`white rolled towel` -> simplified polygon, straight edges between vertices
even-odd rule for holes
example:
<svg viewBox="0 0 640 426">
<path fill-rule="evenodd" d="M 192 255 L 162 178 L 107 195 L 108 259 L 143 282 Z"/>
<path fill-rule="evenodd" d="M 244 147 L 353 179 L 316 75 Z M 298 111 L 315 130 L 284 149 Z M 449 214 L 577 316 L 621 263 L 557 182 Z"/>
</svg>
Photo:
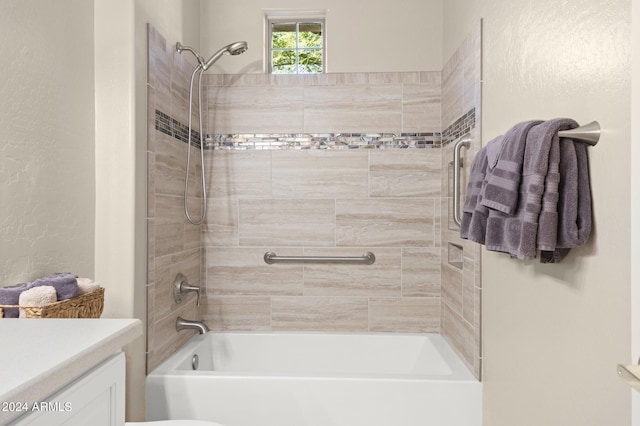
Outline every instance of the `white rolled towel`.
<svg viewBox="0 0 640 426">
<path fill-rule="evenodd" d="M 100 285 L 89 278 L 77 278 L 77 281 L 79 289 L 78 295 L 85 294 L 96 290 L 100 288 Z"/>
<path fill-rule="evenodd" d="M 40 307 L 48 305 L 57 301 L 57 296 L 56 289 L 51 286 L 38 286 L 22 292 L 19 297 L 19 306 L 36 307 Z M 22 307 L 19 311 L 19 318 L 25 318 L 26 314 Z"/>
</svg>

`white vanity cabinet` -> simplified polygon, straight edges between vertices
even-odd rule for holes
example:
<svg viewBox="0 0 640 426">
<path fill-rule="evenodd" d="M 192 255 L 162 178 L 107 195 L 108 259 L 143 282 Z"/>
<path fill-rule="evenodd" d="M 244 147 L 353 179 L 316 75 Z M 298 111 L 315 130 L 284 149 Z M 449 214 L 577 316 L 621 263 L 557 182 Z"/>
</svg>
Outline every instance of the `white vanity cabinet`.
<svg viewBox="0 0 640 426">
<path fill-rule="evenodd" d="M 126 362 L 123 348 L 142 334 L 142 325 L 139 320 L 81 319 L 55 320 L 39 319 L 0 319 L 0 334 L 7 344 L 0 353 L 0 426 L 10 425 L 51 426 L 59 425 L 76 426 L 123 426 L 125 419 Z"/>
<path fill-rule="evenodd" d="M 15 426 L 49 426 L 54 425 L 77 426 L 123 426 L 125 419 L 125 375 L 126 367 L 124 354 L 120 353 L 107 360 L 54 395 L 44 401 L 34 402 L 33 405 L 23 407 L 28 411 L 23 417 L 19 417 L 15 422 Z"/>
</svg>

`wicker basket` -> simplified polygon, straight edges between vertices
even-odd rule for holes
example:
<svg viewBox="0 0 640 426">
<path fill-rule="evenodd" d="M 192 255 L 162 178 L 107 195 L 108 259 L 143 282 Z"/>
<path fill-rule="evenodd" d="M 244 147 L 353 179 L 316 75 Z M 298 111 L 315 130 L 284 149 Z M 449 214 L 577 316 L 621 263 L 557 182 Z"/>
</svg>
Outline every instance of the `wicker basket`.
<svg viewBox="0 0 640 426">
<path fill-rule="evenodd" d="M 14 305 L 0 305 L 0 319 L 3 315 L 3 308 L 20 308 L 24 310 L 26 318 L 100 318 L 104 307 L 104 288 L 100 288 L 91 292 L 62 301 L 57 302 L 41 307 L 34 307 Z"/>
</svg>

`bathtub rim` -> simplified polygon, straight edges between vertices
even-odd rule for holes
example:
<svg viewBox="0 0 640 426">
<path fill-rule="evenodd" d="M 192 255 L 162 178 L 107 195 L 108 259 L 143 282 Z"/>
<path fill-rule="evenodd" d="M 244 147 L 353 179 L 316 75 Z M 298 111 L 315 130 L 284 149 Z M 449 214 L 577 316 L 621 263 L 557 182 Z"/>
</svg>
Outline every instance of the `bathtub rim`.
<svg viewBox="0 0 640 426">
<path fill-rule="evenodd" d="M 336 332 L 314 331 L 221 331 L 213 330 L 203 334 L 195 334 L 181 347 L 147 374 L 147 380 L 156 379 L 167 376 L 182 376 L 213 377 L 223 379 L 279 379 L 306 380 L 310 379 L 325 380 L 362 380 L 383 381 L 387 380 L 402 381 L 425 381 L 460 382 L 480 383 L 442 335 L 435 333 L 399 333 L 377 332 Z M 186 370 L 176 369 L 186 358 L 190 358 L 198 346 L 204 342 L 210 335 L 258 335 L 262 336 L 293 335 L 314 335 L 323 336 L 330 335 L 353 336 L 406 336 L 426 338 L 430 340 L 435 340 L 434 346 L 447 363 L 451 370 L 451 374 L 382 374 L 378 373 L 372 374 L 306 373 L 290 373 L 238 371 Z M 445 345 L 446 349 L 442 349 L 441 345 Z"/>
</svg>

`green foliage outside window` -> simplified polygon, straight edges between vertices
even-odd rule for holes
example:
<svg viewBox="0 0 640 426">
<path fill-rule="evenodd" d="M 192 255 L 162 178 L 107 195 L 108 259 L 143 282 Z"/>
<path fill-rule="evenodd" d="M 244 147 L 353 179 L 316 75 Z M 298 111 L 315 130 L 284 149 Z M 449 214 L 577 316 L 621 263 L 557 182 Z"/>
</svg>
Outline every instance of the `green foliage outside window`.
<svg viewBox="0 0 640 426">
<path fill-rule="evenodd" d="M 271 65 L 272 73 L 280 74 L 323 73 L 323 24 L 319 22 L 278 22 L 271 24 Z"/>
</svg>

